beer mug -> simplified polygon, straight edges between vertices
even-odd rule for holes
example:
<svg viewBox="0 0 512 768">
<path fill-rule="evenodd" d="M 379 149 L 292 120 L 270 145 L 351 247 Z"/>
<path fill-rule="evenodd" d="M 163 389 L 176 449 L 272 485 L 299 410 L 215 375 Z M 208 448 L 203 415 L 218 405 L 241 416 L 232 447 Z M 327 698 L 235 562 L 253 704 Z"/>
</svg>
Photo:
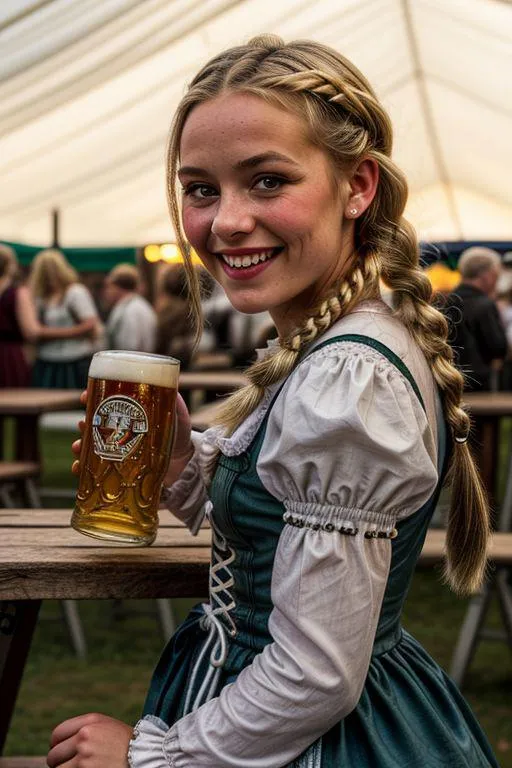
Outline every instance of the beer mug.
<svg viewBox="0 0 512 768">
<path fill-rule="evenodd" d="M 80 458 L 81 468 L 75 506 L 71 521 L 72 527 L 85 534 L 102 539 L 143 546 L 151 544 L 156 535 L 158 523 L 158 510 L 161 487 L 168 466 L 172 448 L 179 369 L 179 360 L 161 355 L 115 350 L 97 352 L 92 359 L 89 371 L 86 422 Z"/>
</svg>

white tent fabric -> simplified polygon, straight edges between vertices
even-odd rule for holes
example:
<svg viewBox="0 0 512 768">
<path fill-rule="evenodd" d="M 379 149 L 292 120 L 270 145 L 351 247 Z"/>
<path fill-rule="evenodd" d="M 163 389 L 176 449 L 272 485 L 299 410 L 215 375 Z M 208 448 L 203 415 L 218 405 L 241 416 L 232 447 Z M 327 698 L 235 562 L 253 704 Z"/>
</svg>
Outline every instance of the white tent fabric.
<svg viewBox="0 0 512 768">
<path fill-rule="evenodd" d="M 164 192 L 164 148 L 173 110 L 192 75 L 207 58 L 224 48 L 262 32 L 276 32 L 286 39 L 311 38 L 330 44 L 351 58 L 371 80 L 391 115 L 395 128 L 395 158 L 407 174 L 410 186 L 408 214 L 423 239 L 512 239 L 512 4 L 500 0 L 260 0 L 4 0 L 0 5 L 0 238 L 44 245 L 50 241 L 50 209 L 61 211 L 61 242 L 65 246 L 141 244 L 173 240 Z"/>
</svg>

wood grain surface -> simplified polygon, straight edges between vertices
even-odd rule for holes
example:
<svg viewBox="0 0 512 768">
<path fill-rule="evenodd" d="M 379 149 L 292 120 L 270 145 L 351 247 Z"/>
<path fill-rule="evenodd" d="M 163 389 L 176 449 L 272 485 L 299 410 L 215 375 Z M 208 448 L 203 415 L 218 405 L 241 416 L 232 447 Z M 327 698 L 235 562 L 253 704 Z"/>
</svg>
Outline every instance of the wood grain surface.
<svg viewBox="0 0 512 768">
<path fill-rule="evenodd" d="M 33 599 L 75 599 L 189 597 L 201 597 L 207 594 L 208 572 L 210 557 L 210 530 L 205 526 L 195 538 L 170 512 L 162 510 L 162 522 L 155 542 L 149 547 L 135 547 L 119 544 L 114 545 L 81 534 L 70 528 L 69 522 L 71 514 L 69 510 L 28 510 L 0 510 L 0 600 Z"/>
</svg>

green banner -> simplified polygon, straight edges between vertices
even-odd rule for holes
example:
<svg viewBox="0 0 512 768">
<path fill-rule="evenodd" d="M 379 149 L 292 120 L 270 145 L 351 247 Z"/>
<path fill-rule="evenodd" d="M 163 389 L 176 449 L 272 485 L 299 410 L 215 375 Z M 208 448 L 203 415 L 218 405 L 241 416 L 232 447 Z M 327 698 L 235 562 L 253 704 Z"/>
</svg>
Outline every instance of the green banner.
<svg viewBox="0 0 512 768">
<path fill-rule="evenodd" d="M 107 272 L 120 263 L 128 263 L 137 264 L 137 247 L 73 248 L 59 248 L 59 249 L 75 269 L 80 272 Z M 30 265 L 36 254 L 41 251 L 42 247 L 34 246 L 6 241 L 0 241 L 14 249 L 20 264 L 26 266 Z"/>
</svg>

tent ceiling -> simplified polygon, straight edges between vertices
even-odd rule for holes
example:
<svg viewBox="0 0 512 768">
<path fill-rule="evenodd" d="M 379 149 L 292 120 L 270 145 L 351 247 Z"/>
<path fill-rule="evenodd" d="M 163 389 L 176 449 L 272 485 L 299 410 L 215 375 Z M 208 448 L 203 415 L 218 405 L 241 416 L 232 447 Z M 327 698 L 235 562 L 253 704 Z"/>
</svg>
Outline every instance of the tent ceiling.
<svg viewBox="0 0 512 768">
<path fill-rule="evenodd" d="M 228 45 L 239 43 L 260 32 L 273 31 L 288 39 L 309 37 L 330 44 L 350 57 L 370 79 L 390 112 L 395 126 L 395 158 L 406 172 L 410 186 L 409 216 L 425 239 L 510 239 L 512 216 L 512 101 L 511 97 L 512 47 L 512 4 L 498 0 L 326 0 L 30 0 L 3 0 L 0 10 L 0 238 L 46 244 L 50 237 L 50 209 L 61 209 L 61 239 L 66 245 L 127 244 L 172 239 L 164 192 L 164 147 L 172 113 L 188 81 L 203 61 Z"/>
</svg>

